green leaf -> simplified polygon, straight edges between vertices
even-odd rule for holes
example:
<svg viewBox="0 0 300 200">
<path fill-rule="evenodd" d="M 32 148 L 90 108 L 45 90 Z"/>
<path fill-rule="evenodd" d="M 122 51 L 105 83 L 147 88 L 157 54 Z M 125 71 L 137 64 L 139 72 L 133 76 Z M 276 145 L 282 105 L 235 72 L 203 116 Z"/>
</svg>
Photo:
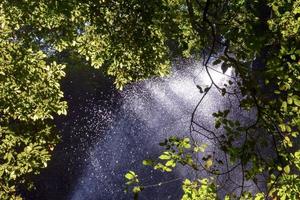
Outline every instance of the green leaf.
<svg viewBox="0 0 300 200">
<path fill-rule="evenodd" d="M 158 157 L 162 160 L 168 160 L 172 157 L 171 156 L 169 152 L 163 152 L 165 153 Z"/>
<path fill-rule="evenodd" d="M 207 149 L 207 144 L 202 144 L 199 146 L 194 147 L 194 151 L 197 152 L 203 152 L 201 153 L 205 152 L 206 147 Z"/>
<path fill-rule="evenodd" d="M 287 103 L 288 102 L 284 101 L 282 103 L 282 108 L 285 113 L 287 110 Z"/>
<path fill-rule="evenodd" d="M 279 127 L 283 133 L 284 132 L 286 131 L 286 125 L 284 124 L 279 124 Z"/>
<path fill-rule="evenodd" d="M 137 193 L 141 192 L 141 187 L 140 186 L 137 186 L 133 187 L 133 191 L 132 189 L 133 193 Z"/>
<path fill-rule="evenodd" d="M 176 164 L 175 164 L 174 160 L 171 160 L 167 161 L 165 165 L 169 167 L 171 167 L 169 166 L 175 167 Z"/>
<path fill-rule="evenodd" d="M 284 167 L 284 172 L 287 174 L 291 173 L 290 172 L 290 166 L 288 165 Z"/>
<path fill-rule="evenodd" d="M 125 178 L 129 180 L 133 180 L 131 179 L 135 178 L 136 175 L 135 174 L 133 171 L 129 171 L 129 172 L 125 174 Z"/>
<path fill-rule="evenodd" d="M 220 120 L 216 120 L 215 125 L 215 126 L 216 129 L 220 128 L 221 124 L 221 121 Z"/>
<path fill-rule="evenodd" d="M 171 169 L 172 168 L 166 167 L 162 169 L 167 172 L 171 172 L 173 170 Z"/>
<path fill-rule="evenodd" d="M 257 193 L 255 196 L 254 200 L 264 200 L 265 198 L 265 197 L 264 193 Z"/>
<path fill-rule="evenodd" d="M 293 54 L 292 56 L 291 54 L 291 59 L 294 60 L 296 60 L 296 56 Z"/>
<path fill-rule="evenodd" d="M 293 101 L 296 106 L 300 106 L 300 100 L 299 96 L 295 95 L 291 98 L 293 98 Z"/>
<path fill-rule="evenodd" d="M 205 163 L 205 166 L 208 170 L 213 164 L 213 163 L 212 159 L 208 159 Z"/>
<path fill-rule="evenodd" d="M 188 143 L 184 143 L 184 146 L 183 147 L 187 149 L 191 148 L 191 145 Z"/>
<path fill-rule="evenodd" d="M 150 160 L 146 159 L 148 160 L 143 160 L 142 164 L 143 162 L 143 165 L 148 166 L 152 166 L 153 165 L 153 161 L 151 160 Z"/>
<path fill-rule="evenodd" d="M 183 183 L 185 185 L 190 185 L 191 183 L 192 182 L 188 179 L 185 179 Z"/>
</svg>

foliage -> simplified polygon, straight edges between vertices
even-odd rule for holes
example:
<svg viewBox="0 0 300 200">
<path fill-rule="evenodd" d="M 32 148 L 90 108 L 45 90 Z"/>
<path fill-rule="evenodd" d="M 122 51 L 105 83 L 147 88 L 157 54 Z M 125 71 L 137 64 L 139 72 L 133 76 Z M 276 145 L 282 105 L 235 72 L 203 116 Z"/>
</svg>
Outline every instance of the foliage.
<svg viewBox="0 0 300 200">
<path fill-rule="evenodd" d="M 198 40 L 195 34 L 191 30 L 191 26 L 187 17 L 187 12 L 182 6 L 182 2 L 157 0 L 146 3 L 137 0 L 121 1 L 92 0 L 88 1 L 68 0 L 50 0 L 45 1 L 23 0 L 19 1 L 3 0 L 0 4 L 0 98 L 1 131 L 0 136 L 1 143 L 0 154 L 0 171 L 2 175 L 0 179 L 0 199 L 21 198 L 18 193 L 25 188 L 32 188 L 31 179 L 33 175 L 38 173 L 41 168 L 45 167 L 58 138 L 51 121 L 55 115 L 66 114 L 67 105 L 63 98 L 63 93 L 60 88 L 60 81 L 65 74 L 64 70 L 65 66 L 78 61 L 77 65 L 89 65 L 96 68 L 101 68 L 109 75 L 114 77 L 116 86 L 120 89 L 126 84 L 154 76 L 161 76 L 169 73 L 171 56 L 184 51 L 186 55 L 190 54 L 191 47 L 190 43 L 196 44 Z M 171 46 L 177 47 L 179 50 L 169 51 Z"/>
<path fill-rule="evenodd" d="M 204 197 L 208 200 L 213 200 L 217 198 L 216 193 L 216 189 L 214 184 L 209 183 L 208 179 L 204 179 L 192 182 L 188 179 L 186 179 L 183 183 L 183 185 L 182 185 L 184 193 L 182 197 L 182 200 L 190 200 L 188 199 L 195 200 L 200 199 Z"/>
<path fill-rule="evenodd" d="M 59 0 L 43 1 L 25 0 L 19 1 L 3 0 L 0 4 L 0 45 L 1 51 L 0 64 L 1 98 L 0 103 L 1 125 L 1 140 L 4 145 L 10 145 L 11 149 L 1 148 L 1 166 L 11 177 L 1 179 L 2 191 L 7 191 L 4 187 L 11 187 L 10 192 L 2 192 L 3 195 L 13 195 L 18 193 L 17 185 L 22 185 L 23 180 L 16 178 L 14 174 L 30 178 L 29 174 L 44 166 L 49 157 L 48 143 L 54 143 L 57 137 L 54 133 L 49 139 L 50 129 L 46 124 L 42 130 L 29 127 L 40 127 L 43 123 L 49 124 L 55 114 L 66 114 L 66 102 L 62 101 L 63 95 L 59 83 L 64 74 L 63 70 L 68 61 L 61 55 L 71 54 L 75 60 L 82 61 L 95 68 L 101 68 L 115 78 L 115 85 L 121 89 L 126 84 L 153 76 L 161 76 L 169 73 L 171 53 L 167 43 L 174 43 L 188 54 L 190 46 L 186 43 L 192 41 L 196 42 L 195 36 L 190 30 L 190 24 L 181 3 L 174 1 L 165 1 L 155 0 L 146 4 L 138 0 L 124 1 L 95 1 Z M 36 164 L 23 172 L 18 171 L 24 160 L 17 159 L 22 149 L 27 155 L 32 154 Z M 23 127 L 25 132 L 11 128 L 12 124 Z M 34 154 L 27 149 L 36 149 L 40 153 Z M 9 155 L 8 161 L 5 155 Z"/>
<path fill-rule="evenodd" d="M 169 59 L 169 50 L 166 44 L 171 39 L 183 46 L 185 51 L 188 47 L 187 42 L 194 41 L 195 36 L 190 30 L 190 25 L 186 16 L 187 12 L 182 9 L 182 4 L 176 1 L 162 1 L 158 0 L 152 1 L 146 4 L 136 0 L 126 1 L 87 1 L 83 2 L 74 0 L 61 1 L 57 0 L 49 1 L 24 1 L 4 1 L 2 4 L 2 11 L 9 22 L 8 25 L 19 40 L 24 40 L 39 49 L 44 48 L 51 52 L 73 51 L 89 61 L 92 66 L 96 68 L 102 67 L 106 70 L 108 74 L 115 77 L 117 87 L 122 88 L 125 84 L 152 76 L 156 75 L 164 75 L 168 73 L 170 64 Z"/>
<path fill-rule="evenodd" d="M 14 33 L 10 26 L 10 21 L 5 15 L 2 4 L 1 3 L 0 18 L 0 46 L 1 50 L 0 57 L 0 142 L 0 199 L 20 199 L 18 192 L 22 185 L 32 189 L 33 185 L 29 177 L 39 173 L 40 169 L 46 167 L 55 143 L 57 142 L 58 136 L 52 131 L 53 127 L 48 123 L 43 122 L 53 118 L 53 114 L 66 114 L 66 102 L 62 101 L 63 94 L 60 88 L 59 81 L 64 76 L 63 65 L 58 64 L 54 61 L 50 61 L 45 53 L 40 50 L 32 48 L 26 46 L 24 41 L 11 37 Z"/>
<path fill-rule="evenodd" d="M 186 5 L 189 11 L 193 29 L 199 36 L 200 44 L 207 48 L 204 55 L 203 64 L 209 74 L 211 56 L 217 57 L 213 65 L 221 64 L 221 68 L 224 73 L 232 66 L 238 78 L 232 79 L 222 86 L 217 85 L 211 76 L 212 85 L 204 92 L 200 85 L 198 87 L 203 96 L 198 105 L 213 86 L 224 96 L 234 98 L 238 101 L 241 110 L 256 112 L 256 119 L 248 124 L 229 117 L 230 109 L 212 113 L 215 118 L 215 130 L 210 130 L 195 119 L 196 107 L 191 117 L 190 134 L 199 134 L 210 140 L 224 152 L 224 160 L 217 160 L 211 152 L 207 152 L 208 155 L 199 155 L 199 152 L 186 152 L 188 157 L 193 158 L 203 157 L 201 162 L 194 161 L 196 165 L 193 170 L 204 170 L 212 176 L 227 176 L 230 180 L 231 172 L 239 168 L 242 172 L 241 182 L 236 184 L 235 192 L 229 192 L 226 199 L 263 199 L 267 198 L 286 199 L 298 199 L 300 195 L 299 184 L 299 148 L 297 144 L 300 125 L 299 117 L 300 63 L 300 41 L 299 34 L 300 16 L 299 9 L 300 1 L 283 1 L 279 0 L 271 1 L 245 1 L 241 0 L 225 1 L 205 0 L 201 1 L 186 1 Z M 250 181 L 257 186 L 259 193 L 254 194 L 246 189 L 245 183 Z M 257 185 L 263 175 L 267 184 L 267 189 L 262 189 Z M 163 152 L 164 158 L 174 158 L 173 154 Z M 153 166 L 157 169 L 168 171 L 163 167 Z M 175 159 L 174 166 L 181 161 Z M 267 150 L 269 155 L 262 154 Z M 220 170 L 225 166 L 226 170 Z"/>
<path fill-rule="evenodd" d="M 18 124 L 10 125 L 10 127 L 1 127 L 0 137 L 1 137 L 0 153 L 1 157 L 0 173 L 1 177 L 1 189 L 0 193 L 1 199 L 16 199 L 21 198 L 15 194 L 17 189 L 16 183 L 24 185 L 29 188 L 34 187 L 28 176 L 38 174 L 40 169 L 47 166 L 47 162 L 50 158 L 50 153 L 57 141 L 57 136 L 53 135 L 52 127 L 42 122 L 35 122 L 31 124 L 27 122 L 23 122 Z"/>
<path fill-rule="evenodd" d="M 299 194 L 299 153 L 297 143 L 300 125 L 300 48 L 299 30 L 300 26 L 300 1 L 268 0 L 156 0 L 145 2 L 137 0 L 90 0 L 86 1 L 72 0 L 1 0 L 0 5 L 0 116 L 0 141 L 0 174 L 0 191 L 1 199 L 20 198 L 19 191 L 24 187 L 30 188 L 32 175 L 37 174 L 46 164 L 58 138 L 51 121 L 55 115 L 66 114 L 66 106 L 59 83 L 64 75 L 64 68 L 69 62 L 63 55 L 68 54 L 83 64 L 102 69 L 109 75 L 114 77 L 116 86 L 121 90 L 125 84 L 155 76 L 160 76 L 168 74 L 172 57 L 197 55 L 203 58 L 203 64 L 207 73 L 212 56 L 216 57 L 214 64 L 220 64 L 224 74 L 228 68 L 233 68 L 238 78 L 223 86 L 218 86 L 211 78 L 212 84 L 204 90 L 198 86 L 204 98 L 213 86 L 224 96 L 239 97 L 240 109 L 245 110 L 255 110 L 257 114 L 255 123 L 246 125 L 229 117 L 230 110 L 224 110 L 213 114 L 216 119 L 215 129 L 197 133 L 217 143 L 229 160 L 217 160 L 209 153 L 204 152 L 205 144 L 198 145 L 193 139 L 171 137 L 161 144 L 166 148 L 157 161 L 144 161 L 145 165 L 150 165 L 159 170 L 170 171 L 179 164 L 187 166 L 194 170 L 204 169 L 207 173 L 217 176 L 224 172 L 219 171 L 217 166 L 226 165 L 230 162 L 241 168 L 244 175 L 241 179 L 256 182 L 258 176 L 266 172 L 268 189 L 257 194 L 255 198 L 267 197 L 296 199 Z M 183 184 L 185 190 L 184 199 L 203 194 L 213 197 L 218 186 L 199 178 Z M 142 190 L 135 173 L 131 172 L 126 176 L 130 184 L 134 184 L 134 194 Z M 266 147 L 273 150 L 274 156 L 268 159 L 263 159 L 258 150 Z M 196 128 L 202 125 L 196 123 L 195 115 L 198 105 L 192 115 L 190 131 L 195 134 Z M 244 198 L 251 196 L 242 184 L 239 194 L 228 194 L 228 198 L 237 195 Z M 202 154 L 203 165 L 194 158 Z M 216 130 L 223 132 L 221 139 L 215 134 Z M 236 146 L 236 140 L 245 140 L 242 144 Z"/>
</svg>

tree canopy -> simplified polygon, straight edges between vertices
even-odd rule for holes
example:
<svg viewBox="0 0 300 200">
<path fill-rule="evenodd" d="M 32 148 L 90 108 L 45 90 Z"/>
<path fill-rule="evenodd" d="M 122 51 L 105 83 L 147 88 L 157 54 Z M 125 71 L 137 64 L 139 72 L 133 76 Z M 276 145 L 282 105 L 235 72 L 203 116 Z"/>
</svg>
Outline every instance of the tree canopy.
<svg viewBox="0 0 300 200">
<path fill-rule="evenodd" d="M 254 108 L 257 114 L 255 123 L 244 127 L 238 121 L 227 118 L 229 110 L 212 113 L 216 119 L 215 129 L 223 128 L 226 136 L 219 142 L 220 149 L 224 152 L 243 169 L 245 179 L 255 181 L 257 176 L 263 173 L 267 175 L 267 190 L 255 195 L 257 199 L 263 199 L 268 197 L 284 199 L 298 199 L 300 191 L 299 171 L 300 167 L 300 151 L 297 145 L 300 122 L 300 1 L 268 0 L 154 0 L 145 2 L 140 0 L 91 0 L 87 1 L 73 0 L 50 0 L 46 1 L 22 0 L 1 0 L 0 5 L 0 95 L 0 141 L 0 199 L 21 198 L 19 194 L 20 189 L 33 187 L 31 179 L 41 168 L 46 167 L 52 151 L 60 136 L 55 131 L 52 119 L 57 115 L 66 114 L 67 104 L 63 99 L 63 93 L 60 88 L 60 81 L 65 74 L 64 69 L 70 57 L 94 68 L 100 68 L 115 79 L 116 88 L 121 89 L 127 84 L 154 76 L 161 76 L 169 74 L 172 58 L 177 56 L 202 58 L 206 70 L 214 57 L 214 64 L 221 64 L 223 72 L 232 67 L 239 79 L 234 83 L 218 87 L 211 77 L 212 85 L 201 91 L 205 95 L 211 87 L 216 87 L 223 96 L 241 94 L 240 107 L 245 110 Z M 145 161 L 144 164 L 151 165 L 157 170 L 170 171 L 179 163 L 189 166 L 194 170 L 199 170 L 199 163 L 193 159 L 196 154 L 204 154 L 205 148 L 186 138 L 168 138 L 163 144 L 166 148 L 158 162 Z M 183 181 L 184 199 L 198 199 L 204 196 L 215 200 L 218 187 L 212 179 L 199 179 Z M 143 188 L 134 172 L 129 172 L 126 177 L 136 194 Z M 265 161 L 256 150 L 265 145 L 274 150 L 275 156 Z M 206 158 L 206 165 L 202 167 L 216 177 L 219 172 L 210 170 L 217 161 Z M 237 195 L 247 199 L 252 195 L 241 185 L 241 194 L 229 194 L 226 198 L 232 198 Z M 234 145 L 235 140 L 244 139 L 243 145 L 238 146 Z M 238 85 L 236 92 L 231 90 L 230 85 Z M 263 134 L 257 138 L 257 130 L 262 130 Z M 196 126 L 192 118 L 191 127 Z"/>
</svg>

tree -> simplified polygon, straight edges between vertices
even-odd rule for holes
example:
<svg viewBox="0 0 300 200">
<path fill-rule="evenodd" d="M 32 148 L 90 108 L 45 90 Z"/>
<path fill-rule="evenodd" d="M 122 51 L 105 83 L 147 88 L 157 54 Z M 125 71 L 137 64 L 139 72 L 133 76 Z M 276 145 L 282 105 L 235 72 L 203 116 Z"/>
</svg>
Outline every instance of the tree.
<svg viewBox="0 0 300 200">
<path fill-rule="evenodd" d="M 1 199 L 21 198 L 19 194 L 22 189 L 32 187 L 32 176 L 39 173 L 40 168 L 45 167 L 59 136 L 55 131 L 52 120 L 55 115 L 66 114 L 66 103 L 63 99 L 63 94 L 60 88 L 60 81 L 64 74 L 64 68 L 70 57 L 83 63 L 96 68 L 100 67 L 110 75 L 114 77 L 116 86 L 121 89 L 125 84 L 153 76 L 164 75 L 168 73 L 170 66 L 168 46 L 164 45 L 170 37 L 179 38 L 178 42 L 187 41 L 186 37 L 192 37 L 192 34 L 183 34 L 182 29 L 189 26 L 188 20 L 181 15 L 179 5 L 170 2 L 154 1 L 146 4 L 140 1 L 81 1 L 73 0 L 61 1 L 57 0 L 45 1 L 11 1 L 5 0 L 0 2 L 0 46 L 1 50 L 0 63 L 0 90 L 1 97 L 0 104 L 1 126 L 0 167 L 0 195 Z"/>
<path fill-rule="evenodd" d="M 66 54 L 93 67 L 102 69 L 109 75 L 114 77 L 116 86 L 120 89 L 126 84 L 154 76 L 166 75 L 169 71 L 171 57 L 198 55 L 202 56 L 206 70 L 213 55 L 218 57 L 214 63 L 221 63 L 224 73 L 229 67 L 233 67 L 241 81 L 236 81 L 243 98 L 239 105 L 244 109 L 253 108 L 257 110 L 257 119 L 255 124 L 245 127 L 227 117 L 230 111 L 220 111 L 214 114 L 216 118 L 216 128 L 226 128 L 226 137 L 219 143 L 223 151 L 234 160 L 241 161 L 240 166 L 245 167 L 245 177 L 252 180 L 265 169 L 268 173 L 269 190 L 264 194 L 259 194 L 257 199 L 265 196 L 295 198 L 299 195 L 299 150 L 293 143 L 298 137 L 300 122 L 299 113 L 300 99 L 299 94 L 300 86 L 299 57 L 300 59 L 299 29 L 300 1 L 266 0 L 249 1 L 245 0 L 220 1 L 214 0 L 153 0 L 146 3 L 140 0 L 120 1 L 92 0 L 87 1 L 73 0 L 23 1 L 3 0 L 0 4 L 0 45 L 1 49 L 0 64 L 0 95 L 1 132 L 0 161 L 0 195 L 2 199 L 19 198 L 19 190 L 23 187 L 31 187 L 31 176 L 38 173 L 41 168 L 45 167 L 58 138 L 53 126 L 52 119 L 56 114 L 65 114 L 67 109 L 59 83 L 64 74 L 63 70 L 67 62 Z M 162 154 L 167 163 L 159 163 L 154 167 L 169 172 L 178 162 L 190 166 L 196 171 L 200 165 L 196 163 L 190 153 L 185 153 L 185 149 L 195 149 L 195 153 L 200 153 L 204 149 L 186 138 L 168 138 L 164 144 L 178 150 Z M 263 129 L 274 142 L 270 145 L 275 148 L 276 157 L 266 163 L 255 151 L 257 145 L 253 143 L 253 132 L 258 129 Z M 208 180 L 184 181 L 185 200 L 191 197 L 194 192 L 191 188 L 200 188 L 199 195 L 216 192 L 216 186 Z M 204 96 L 214 86 L 224 95 L 234 95 L 236 92 L 230 90 L 230 86 L 219 87 L 212 79 L 212 85 L 203 91 Z M 234 146 L 234 140 L 238 139 L 237 134 L 247 138 L 242 146 Z M 207 158 L 206 168 L 210 168 L 216 161 Z M 241 196 L 249 195 L 242 186 Z M 142 188 L 138 186 L 133 188 L 136 193 Z M 125 178 L 135 180 L 132 175 Z M 250 169 L 248 163 L 254 163 Z M 290 181 L 296 184 L 285 184 Z M 192 119 L 191 125 L 196 126 Z"/>
</svg>

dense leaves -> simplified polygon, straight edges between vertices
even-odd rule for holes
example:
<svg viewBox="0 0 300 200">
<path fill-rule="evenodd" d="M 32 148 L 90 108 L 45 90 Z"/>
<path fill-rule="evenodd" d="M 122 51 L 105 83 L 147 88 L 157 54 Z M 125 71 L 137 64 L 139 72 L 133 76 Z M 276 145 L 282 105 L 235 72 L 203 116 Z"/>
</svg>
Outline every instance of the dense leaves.
<svg viewBox="0 0 300 200">
<path fill-rule="evenodd" d="M 1 189 L 0 193 L 1 199 L 8 199 L 21 198 L 16 195 L 17 186 L 22 185 L 29 188 L 33 188 L 33 184 L 28 177 L 38 174 L 41 168 L 47 167 L 47 162 L 50 158 L 50 153 L 53 149 L 58 139 L 53 132 L 52 127 L 40 122 L 35 122 L 31 124 L 27 122 L 15 124 L 10 123 L 10 127 L 4 127 L 1 124 L 0 135 L 1 139 L 0 152 L 1 159 L 0 172 Z"/>
<path fill-rule="evenodd" d="M 66 114 L 66 106 L 60 86 L 60 81 L 65 74 L 64 67 L 70 63 L 66 55 L 71 55 L 72 59 L 95 68 L 100 68 L 115 79 L 116 86 L 120 89 L 129 83 L 155 76 L 162 76 L 168 74 L 172 57 L 178 56 L 203 58 L 203 64 L 207 71 L 212 57 L 216 57 L 213 64 L 220 64 L 224 74 L 231 67 L 237 75 L 237 80 L 230 80 L 225 86 L 218 86 L 212 78 L 211 86 L 204 88 L 197 86 L 204 97 L 213 86 L 224 96 L 238 96 L 241 110 L 255 110 L 257 114 L 255 123 L 246 125 L 229 117 L 230 110 L 225 110 L 212 114 L 216 118 L 215 129 L 223 132 L 221 140 L 212 129 L 201 135 L 218 143 L 220 148 L 229 158 L 231 162 L 242 168 L 243 174 L 242 180 L 257 182 L 257 175 L 266 174 L 267 189 L 256 194 L 246 191 L 244 185 L 240 186 L 240 194 L 231 193 L 225 198 L 251 198 L 260 199 L 268 197 L 287 199 L 297 199 L 299 195 L 299 148 L 296 144 L 298 139 L 300 124 L 300 29 L 300 1 L 266 0 L 185 0 L 153 0 L 148 2 L 137 0 L 91 0 L 87 1 L 73 0 L 1 0 L 0 5 L 0 138 L 1 142 L 0 151 L 0 191 L 1 199 L 19 198 L 20 189 L 31 187 L 30 178 L 45 166 L 58 137 L 53 130 L 52 120 L 55 115 Z M 216 166 L 225 164 L 228 160 L 215 160 L 212 155 L 204 153 L 205 145 L 196 144 L 192 139 L 171 137 L 161 144 L 166 148 L 157 161 L 145 160 L 144 164 L 152 166 L 156 169 L 169 172 L 180 163 L 194 170 L 204 169 L 210 174 L 217 176 L 221 173 Z M 200 176 L 198 180 L 183 181 L 184 199 L 194 199 L 199 197 L 216 198 L 217 186 L 212 179 L 202 179 Z M 137 194 L 146 187 L 141 185 L 135 173 L 131 172 L 125 176 L 129 186 L 134 185 L 133 192 Z M 257 150 L 265 147 L 271 148 L 274 155 L 269 159 L 263 159 Z M 195 119 L 192 113 L 191 132 L 195 132 Z M 198 154 L 202 155 L 202 161 L 194 160 Z M 236 140 L 245 139 L 241 145 L 236 145 Z M 231 86 L 238 86 L 233 92 Z"/>
<path fill-rule="evenodd" d="M 186 16 L 188 14 L 180 2 L 174 1 L 162 1 L 158 0 L 152 1 L 146 4 L 140 1 L 87 1 L 83 2 L 74 0 L 60 1 L 27 1 L 4 1 L 2 4 L 2 9 L 14 36 L 19 40 L 24 40 L 30 45 L 35 44 L 35 48 L 42 49 L 53 53 L 62 51 L 71 50 L 76 52 L 90 62 L 93 67 L 105 67 L 108 74 L 116 78 L 116 84 L 118 88 L 122 88 L 124 84 L 156 75 L 163 75 L 168 73 L 170 64 L 169 59 L 170 54 L 167 44 L 170 40 L 183 46 L 182 49 L 186 50 L 191 47 L 187 43 L 195 40 Z"/>
<path fill-rule="evenodd" d="M 52 130 L 52 126 L 42 121 L 52 119 L 54 113 L 61 114 L 66 114 L 66 102 L 62 101 L 63 94 L 60 88 L 59 80 L 64 76 L 63 66 L 47 59 L 47 55 L 43 51 L 26 46 L 26 42 L 13 36 L 13 31 L 10 25 L 11 21 L 6 17 L 1 4 L 0 17 L 1 28 L 0 43 L 1 52 L 0 56 L 0 145 L 0 199 L 17 199 L 21 197 L 18 194 L 18 190 L 25 186 L 29 188 L 33 187 L 29 177 L 39 173 L 40 169 L 47 166 L 47 162 L 50 158 L 50 153 L 57 141 L 58 137 Z"/>
<path fill-rule="evenodd" d="M 44 1 L 24 0 L 19 1 L 3 0 L 0 4 L 0 98 L 0 138 L 1 142 L 0 157 L 0 199 L 20 198 L 19 192 L 26 187 L 31 189 L 30 181 L 33 175 L 38 173 L 40 169 L 46 166 L 58 137 L 53 130 L 52 120 L 55 115 L 66 114 L 67 106 L 60 88 L 60 81 L 65 74 L 64 70 L 65 66 L 78 61 L 77 65 L 88 65 L 95 68 L 101 68 L 109 75 L 114 77 L 116 86 L 121 89 L 126 84 L 154 76 L 166 75 L 169 71 L 171 54 L 176 55 L 184 50 L 186 55 L 190 55 L 191 43 L 196 43 L 196 36 L 191 30 L 187 10 L 182 6 L 182 2 L 157 0 L 146 3 L 137 0 L 123 1 L 109 1 L 101 0 L 97 1 L 57 0 Z M 174 51 L 169 51 L 171 46 Z"/>
</svg>

